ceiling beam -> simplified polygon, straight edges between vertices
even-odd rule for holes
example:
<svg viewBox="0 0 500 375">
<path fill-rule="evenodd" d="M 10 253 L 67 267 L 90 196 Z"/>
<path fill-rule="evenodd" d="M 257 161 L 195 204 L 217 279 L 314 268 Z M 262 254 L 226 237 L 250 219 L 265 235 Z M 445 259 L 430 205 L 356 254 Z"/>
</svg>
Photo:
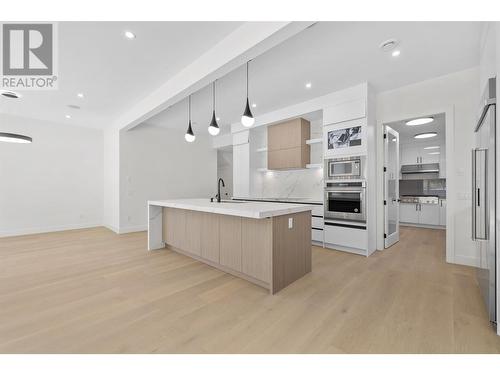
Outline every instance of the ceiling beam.
<svg viewBox="0 0 500 375">
<path fill-rule="evenodd" d="M 202 88 L 211 82 L 223 76 L 250 60 L 279 44 L 313 24 L 313 22 L 246 22 L 206 52 L 164 83 L 157 89 L 118 117 L 114 122 L 113 127 L 119 130 L 129 130 Z"/>
</svg>

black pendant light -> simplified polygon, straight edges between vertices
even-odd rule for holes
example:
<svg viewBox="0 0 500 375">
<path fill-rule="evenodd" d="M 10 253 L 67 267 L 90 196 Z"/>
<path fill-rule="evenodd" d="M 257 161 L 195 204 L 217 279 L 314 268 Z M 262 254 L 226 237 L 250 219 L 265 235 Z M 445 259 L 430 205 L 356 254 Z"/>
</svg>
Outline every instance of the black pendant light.
<svg viewBox="0 0 500 375">
<path fill-rule="evenodd" d="M 248 88 L 249 84 L 248 73 L 248 68 L 249 62 L 247 62 L 246 65 L 246 106 L 243 114 L 241 118 L 241 122 L 243 126 L 247 127 L 251 127 L 254 124 L 255 120 L 250 109 L 249 101 L 248 96 Z"/>
<path fill-rule="evenodd" d="M 190 143 L 195 141 L 195 137 L 196 138 L 192 129 L 191 118 L 191 94 L 188 98 L 188 114 L 189 120 L 188 127 L 187 131 L 185 135 L 185 140 Z"/>
<path fill-rule="evenodd" d="M 215 113 L 216 103 L 216 81 L 214 81 L 213 84 L 213 112 L 211 122 L 208 128 L 208 132 L 213 136 L 219 135 L 220 129 L 217 123 L 216 112 Z"/>
<path fill-rule="evenodd" d="M 28 136 L 17 134 L 0 132 L 0 141 L 4 142 L 17 143 L 32 143 L 32 138 Z"/>
<path fill-rule="evenodd" d="M 0 142 L 19 143 L 32 143 L 32 140 L 33 141 L 31 137 L 19 134 L 3 132 L 0 132 Z M 0 94 L 1 95 L 7 98 L 12 99 L 18 99 L 22 96 L 21 95 L 15 92 L 7 91 L 1 91 Z"/>
</svg>

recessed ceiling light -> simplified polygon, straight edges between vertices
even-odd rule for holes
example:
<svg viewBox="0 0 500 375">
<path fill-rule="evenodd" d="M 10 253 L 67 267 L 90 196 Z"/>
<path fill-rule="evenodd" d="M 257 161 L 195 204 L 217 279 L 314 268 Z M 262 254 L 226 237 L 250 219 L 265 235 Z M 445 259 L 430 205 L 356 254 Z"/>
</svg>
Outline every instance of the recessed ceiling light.
<svg viewBox="0 0 500 375">
<path fill-rule="evenodd" d="M 434 118 L 432 117 L 422 117 L 424 118 L 419 118 L 407 121 L 406 124 L 406 125 L 410 126 L 421 125 L 430 123 L 434 121 Z"/>
<path fill-rule="evenodd" d="M 388 52 L 392 50 L 398 45 L 398 41 L 395 39 L 388 39 L 380 44 L 379 47 L 383 52 Z"/>
<path fill-rule="evenodd" d="M 414 137 L 415 139 L 419 139 L 430 138 L 437 136 L 437 133 L 435 132 L 426 132 L 428 133 L 424 133 L 416 134 Z"/>
<path fill-rule="evenodd" d="M 395 57 L 399 56 L 401 52 L 399 51 L 401 50 L 395 50 L 392 52 L 392 56 Z"/>
<path fill-rule="evenodd" d="M 441 153 L 439 152 L 431 152 L 427 154 L 431 155 L 438 155 Z"/>
<path fill-rule="evenodd" d="M 252 108 L 256 108 L 257 106 L 257 104 L 256 103 L 252 103 Z"/>
<path fill-rule="evenodd" d="M 13 99 L 17 99 L 21 97 L 22 96 L 18 93 L 11 91 L 2 91 L 1 94 L 2 96 Z"/>
<path fill-rule="evenodd" d="M 84 94 L 83 93 L 79 93 L 78 92 L 77 97 L 82 99 L 83 97 L 84 99 Z"/>
<path fill-rule="evenodd" d="M 438 149 L 441 147 L 439 146 L 430 146 L 423 148 L 426 150 L 434 149 Z"/>
<path fill-rule="evenodd" d="M 129 31 L 125 31 L 124 36 L 125 34 L 125 37 L 131 40 L 136 38 L 136 36 L 133 32 Z"/>
<path fill-rule="evenodd" d="M 313 85 L 309 82 L 305 84 L 305 87 L 308 89 L 310 89 L 312 86 Z"/>
<path fill-rule="evenodd" d="M 64 116 L 66 117 L 64 118 L 71 119 L 71 115 L 68 114 Z"/>
<path fill-rule="evenodd" d="M 219 121 L 220 121 L 220 117 L 216 117 L 216 120 Z"/>
</svg>

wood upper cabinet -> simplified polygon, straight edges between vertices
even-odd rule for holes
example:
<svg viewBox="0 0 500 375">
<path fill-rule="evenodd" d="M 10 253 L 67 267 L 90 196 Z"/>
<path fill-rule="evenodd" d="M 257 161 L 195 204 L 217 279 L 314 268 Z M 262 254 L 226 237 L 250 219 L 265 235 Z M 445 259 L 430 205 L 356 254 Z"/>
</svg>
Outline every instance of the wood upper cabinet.
<svg viewBox="0 0 500 375">
<path fill-rule="evenodd" d="M 284 122 L 272 125 L 267 127 L 268 145 L 268 169 L 284 169 L 305 168 L 310 161 L 310 146 L 306 144 L 306 140 L 310 138 L 310 122 L 302 118 L 295 118 L 297 119 L 288 120 Z"/>
</svg>

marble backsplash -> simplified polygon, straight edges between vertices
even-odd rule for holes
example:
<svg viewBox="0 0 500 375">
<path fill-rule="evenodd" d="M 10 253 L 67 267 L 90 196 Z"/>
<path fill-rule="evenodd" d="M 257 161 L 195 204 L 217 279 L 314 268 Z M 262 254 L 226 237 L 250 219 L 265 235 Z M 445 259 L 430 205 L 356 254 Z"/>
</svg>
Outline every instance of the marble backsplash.
<svg viewBox="0 0 500 375">
<path fill-rule="evenodd" d="M 250 191 L 251 197 L 260 198 L 308 198 L 318 200 L 323 200 L 323 171 L 320 167 L 313 169 L 308 169 L 284 171 L 270 171 L 264 172 L 258 171 L 254 171 L 251 177 L 252 184 Z"/>
</svg>

